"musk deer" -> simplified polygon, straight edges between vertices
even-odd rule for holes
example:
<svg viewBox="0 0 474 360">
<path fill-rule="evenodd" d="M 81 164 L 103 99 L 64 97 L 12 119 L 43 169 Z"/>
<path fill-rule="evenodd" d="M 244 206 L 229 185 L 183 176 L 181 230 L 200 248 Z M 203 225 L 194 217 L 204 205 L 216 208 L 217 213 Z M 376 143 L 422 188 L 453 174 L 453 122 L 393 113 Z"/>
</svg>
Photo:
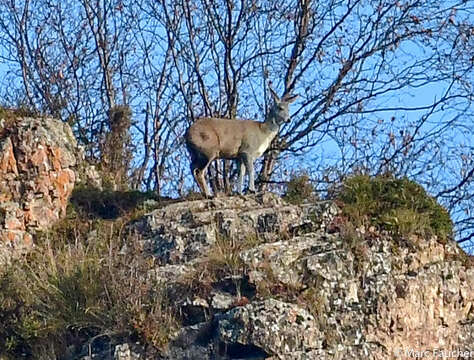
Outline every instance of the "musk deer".
<svg viewBox="0 0 474 360">
<path fill-rule="evenodd" d="M 280 125 L 290 120 L 289 113 L 289 104 L 295 101 L 298 96 L 286 94 L 280 99 L 274 90 L 270 88 L 274 103 L 268 113 L 264 122 L 260 122 L 249 120 L 244 120 L 217 118 L 210 117 L 198 119 L 190 126 L 185 135 L 186 144 L 191 157 L 191 172 L 202 193 L 207 197 L 211 196 L 205 177 L 205 173 L 210 163 L 216 159 L 234 159 L 238 161 L 239 167 L 239 183 L 238 192 L 242 195 L 243 181 L 246 169 L 249 179 L 249 192 L 255 192 L 254 175 L 254 161 L 266 151 L 272 141 L 278 133 Z"/>
</svg>

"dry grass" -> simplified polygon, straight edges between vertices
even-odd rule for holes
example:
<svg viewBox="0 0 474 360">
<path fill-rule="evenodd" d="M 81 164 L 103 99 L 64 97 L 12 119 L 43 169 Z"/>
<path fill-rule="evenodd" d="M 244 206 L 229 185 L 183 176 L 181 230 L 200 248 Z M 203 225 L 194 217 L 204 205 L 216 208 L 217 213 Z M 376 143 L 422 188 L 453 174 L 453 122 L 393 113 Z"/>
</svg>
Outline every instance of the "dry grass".
<svg viewBox="0 0 474 360">
<path fill-rule="evenodd" d="M 40 237 L 33 251 L 0 270 L 0 321 L 3 325 L 0 331 L 0 355 L 7 359 L 15 359 L 21 356 L 34 359 L 48 358 L 53 354 L 58 357 L 64 356 L 67 349 L 76 346 L 75 352 L 89 339 L 105 335 L 110 338 L 133 336 L 160 348 L 165 347 L 170 335 L 178 326 L 178 319 L 163 290 L 151 279 L 145 276 L 153 264 L 144 256 L 131 235 L 124 234 L 124 221 L 108 222 L 101 220 L 89 221 L 71 217 Z M 127 254 L 122 254 L 120 250 L 125 243 L 129 244 Z"/>
<path fill-rule="evenodd" d="M 257 235 L 252 234 L 247 236 L 243 239 L 218 235 L 215 243 L 209 248 L 205 257 L 197 264 L 194 271 L 186 282 L 188 287 L 192 288 L 204 297 L 208 296 L 214 285 L 219 282 L 225 280 L 232 280 L 238 298 L 242 297 L 242 285 L 247 276 L 248 270 L 247 266 L 240 257 L 241 252 L 256 246 L 263 241 Z M 198 283 L 195 282 L 198 278 Z"/>
</svg>

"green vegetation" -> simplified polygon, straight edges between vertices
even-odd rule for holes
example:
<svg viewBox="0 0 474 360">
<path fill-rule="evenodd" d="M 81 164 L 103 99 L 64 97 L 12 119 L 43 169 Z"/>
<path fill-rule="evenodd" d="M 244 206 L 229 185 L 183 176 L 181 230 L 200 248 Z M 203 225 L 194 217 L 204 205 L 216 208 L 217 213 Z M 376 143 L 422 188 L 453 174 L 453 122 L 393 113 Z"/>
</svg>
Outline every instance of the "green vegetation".
<svg viewBox="0 0 474 360">
<path fill-rule="evenodd" d="M 317 196 L 313 185 L 309 176 L 305 173 L 301 173 L 293 176 L 290 180 L 287 185 L 287 189 L 283 197 L 286 201 L 292 204 L 301 204 L 304 202 L 309 202 L 317 200 Z"/>
<path fill-rule="evenodd" d="M 179 321 L 162 286 L 152 279 L 143 275 L 153 267 L 153 260 L 145 257 L 133 235 L 123 229 L 127 219 L 120 219 L 112 222 L 82 219 L 74 213 L 50 230 L 40 236 L 34 249 L 23 257 L 16 259 L 0 269 L 0 359 L 16 359 L 20 357 L 34 359 L 62 357 L 74 344 L 72 352 L 77 353 L 90 339 L 130 337 L 136 337 L 159 348 L 166 347 L 168 336 L 177 328 Z M 126 255 L 120 252 L 123 246 L 128 246 Z"/>
<path fill-rule="evenodd" d="M 340 201 L 344 214 L 354 226 L 368 226 L 373 225 L 377 227 L 389 230 L 396 234 L 403 235 L 417 234 L 426 236 L 435 235 L 442 239 L 452 236 L 453 226 L 448 212 L 432 197 L 428 195 L 422 186 L 406 178 L 397 179 L 390 175 L 371 177 L 364 175 L 356 175 L 345 180 L 336 194 L 336 198 Z"/>
</svg>

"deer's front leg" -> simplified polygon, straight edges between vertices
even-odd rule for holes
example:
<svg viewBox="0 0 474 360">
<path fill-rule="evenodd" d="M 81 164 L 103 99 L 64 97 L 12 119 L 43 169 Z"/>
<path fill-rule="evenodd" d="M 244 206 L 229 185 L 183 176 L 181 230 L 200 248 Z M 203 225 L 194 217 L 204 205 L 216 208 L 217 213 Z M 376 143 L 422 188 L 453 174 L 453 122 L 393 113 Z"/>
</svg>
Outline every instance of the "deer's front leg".
<svg viewBox="0 0 474 360">
<path fill-rule="evenodd" d="M 249 192 L 251 192 L 255 193 L 254 174 L 254 159 L 250 155 L 246 154 L 243 159 L 245 164 L 246 169 L 249 175 Z"/>
<path fill-rule="evenodd" d="M 242 159 L 238 159 L 239 172 L 238 179 L 238 192 L 241 196 L 243 192 L 243 185 L 245 173 L 245 165 L 243 160 Z"/>
</svg>

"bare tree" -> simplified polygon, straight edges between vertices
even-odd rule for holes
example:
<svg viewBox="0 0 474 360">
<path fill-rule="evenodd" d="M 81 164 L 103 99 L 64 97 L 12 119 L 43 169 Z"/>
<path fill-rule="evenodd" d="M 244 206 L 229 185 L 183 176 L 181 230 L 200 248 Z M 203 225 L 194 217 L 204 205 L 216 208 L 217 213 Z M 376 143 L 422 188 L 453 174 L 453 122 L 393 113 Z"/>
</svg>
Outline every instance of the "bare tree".
<svg viewBox="0 0 474 360">
<path fill-rule="evenodd" d="M 348 174 L 360 170 L 374 175 L 390 171 L 398 176 L 407 176 L 421 183 L 449 209 L 457 226 L 457 238 L 467 244 L 474 234 L 473 205 L 474 152 L 472 119 L 473 113 L 472 83 L 474 60 L 473 0 L 443 1 L 433 0 L 328 0 L 324 1 L 304 0 L 172 0 L 138 2 L 130 0 L 32 1 L 0 0 L 0 55 L 9 68 L 2 91 L 5 104 L 19 103 L 71 122 L 80 141 L 87 146 L 90 159 L 100 159 L 102 143 L 111 127 L 107 114 L 114 105 L 127 105 L 133 110 L 130 131 L 134 157 L 128 173 L 132 187 L 158 191 L 162 194 L 181 195 L 193 186 L 181 137 L 186 129 L 197 117 L 208 116 L 262 120 L 269 106 L 268 81 L 283 95 L 292 92 L 301 95 L 291 115 L 292 122 L 284 126 L 258 166 L 260 187 L 278 191 L 292 173 L 303 167 L 312 175 L 321 191 Z M 234 172 L 224 163 L 218 163 L 212 171 L 213 186 L 218 190 L 229 190 Z"/>
</svg>

